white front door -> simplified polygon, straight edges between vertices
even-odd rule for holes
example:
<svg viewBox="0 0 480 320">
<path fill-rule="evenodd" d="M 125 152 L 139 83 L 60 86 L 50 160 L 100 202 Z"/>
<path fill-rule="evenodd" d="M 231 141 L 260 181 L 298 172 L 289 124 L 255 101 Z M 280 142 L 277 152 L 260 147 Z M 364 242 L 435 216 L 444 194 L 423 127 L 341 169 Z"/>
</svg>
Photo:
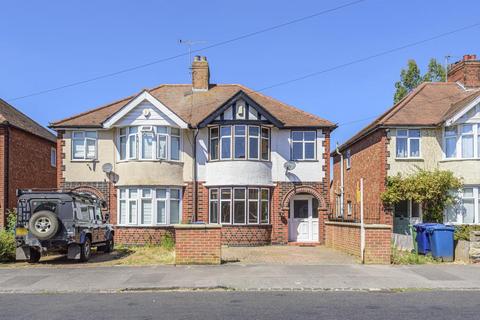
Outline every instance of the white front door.
<svg viewBox="0 0 480 320">
<path fill-rule="evenodd" d="M 313 196 L 299 195 L 292 198 L 290 205 L 289 228 L 289 241 L 298 242 L 318 242 L 319 236 L 318 231 L 319 227 L 318 222 L 318 205 L 314 201 Z"/>
</svg>

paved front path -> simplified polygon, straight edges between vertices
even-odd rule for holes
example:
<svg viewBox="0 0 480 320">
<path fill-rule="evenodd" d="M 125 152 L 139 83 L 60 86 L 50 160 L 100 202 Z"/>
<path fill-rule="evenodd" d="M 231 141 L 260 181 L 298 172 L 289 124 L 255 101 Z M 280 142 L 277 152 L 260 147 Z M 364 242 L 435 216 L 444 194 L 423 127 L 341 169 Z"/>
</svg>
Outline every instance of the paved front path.
<svg viewBox="0 0 480 320">
<path fill-rule="evenodd" d="M 357 259 L 347 254 L 322 246 L 311 247 L 289 246 L 261 246 L 257 247 L 222 247 L 222 260 L 229 262 L 237 262 L 243 264 L 261 264 L 290 265 L 341 265 L 358 263 Z"/>
<path fill-rule="evenodd" d="M 397 289 L 413 288 L 420 289 L 473 289 L 480 290 L 480 265 L 474 265 L 373 266 L 353 265 L 255 265 L 228 264 L 217 266 L 172 266 L 128 267 L 28 268 L 0 268 L 0 292 L 73 292 L 159 289 L 163 290 L 181 288 L 188 289 L 195 288 L 199 289 L 226 288 L 237 290 L 346 290 Z"/>
</svg>

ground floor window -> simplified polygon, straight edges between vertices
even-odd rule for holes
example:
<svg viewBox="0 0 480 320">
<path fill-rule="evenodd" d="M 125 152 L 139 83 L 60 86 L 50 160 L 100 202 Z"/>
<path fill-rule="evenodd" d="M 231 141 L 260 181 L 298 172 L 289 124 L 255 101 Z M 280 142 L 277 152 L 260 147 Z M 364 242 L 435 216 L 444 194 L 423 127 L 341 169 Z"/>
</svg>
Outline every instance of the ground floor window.
<svg viewBox="0 0 480 320">
<path fill-rule="evenodd" d="M 269 224 L 270 192 L 269 188 L 248 187 L 219 187 L 219 188 L 209 188 L 209 219 L 210 223 L 232 224 Z"/>
<path fill-rule="evenodd" d="M 167 225 L 181 223 L 181 190 L 177 188 L 159 187 L 139 187 L 119 188 L 118 193 L 118 225 L 144 226 Z"/>
<path fill-rule="evenodd" d="M 480 186 L 466 186 L 459 192 L 458 196 L 459 200 L 457 204 L 446 209 L 445 214 L 445 223 L 462 224 L 478 224 L 480 220 Z"/>
</svg>

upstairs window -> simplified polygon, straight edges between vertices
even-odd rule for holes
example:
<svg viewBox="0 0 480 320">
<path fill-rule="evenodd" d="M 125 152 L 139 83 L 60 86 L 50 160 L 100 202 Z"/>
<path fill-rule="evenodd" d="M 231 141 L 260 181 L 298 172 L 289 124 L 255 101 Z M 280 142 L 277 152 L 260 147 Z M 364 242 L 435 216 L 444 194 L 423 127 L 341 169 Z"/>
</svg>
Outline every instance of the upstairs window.
<svg viewBox="0 0 480 320">
<path fill-rule="evenodd" d="M 51 164 L 52 167 L 56 167 L 56 163 L 57 159 L 56 154 L 56 150 L 55 148 L 51 148 L 50 158 Z"/>
<path fill-rule="evenodd" d="M 209 157 L 211 161 L 218 160 L 261 160 L 268 161 L 270 158 L 270 128 L 252 125 L 233 125 L 229 126 L 211 127 L 209 136 Z"/>
<path fill-rule="evenodd" d="M 457 128 L 455 127 L 446 127 L 445 130 L 444 136 L 445 142 L 445 154 L 446 158 L 455 158 L 457 153 L 457 147 L 456 149 L 457 141 Z"/>
<path fill-rule="evenodd" d="M 146 160 L 167 160 L 180 161 L 181 137 L 180 129 L 166 126 L 143 126 L 139 127 L 130 127 L 120 128 L 118 132 L 118 140 L 119 160 L 131 160 L 135 159 Z"/>
<path fill-rule="evenodd" d="M 72 131 L 72 159 L 77 160 L 91 160 L 96 159 L 97 153 L 96 155 L 97 143 L 97 131 Z"/>
<path fill-rule="evenodd" d="M 397 158 L 420 158 L 420 129 L 397 129 L 396 144 L 396 154 Z"/>
<path fill-rule="evenodd" d="M 346 151 L 346 169 L 350 169 L 351 165 L 351 151 L 350 149 Z"/>
<path fill-rule="evenodd" d="M 292 145 L 291 150 L 291 156 L 292 160 L 300 161 L 305 160 L 316 160 L 316 131 L 292 131 L 291 134 Z"/>
<path fill-rule="evenodd" d="M 443 141 L 445 158 L 450 159 L 465 159 L 480 158 L 480 124 L 463 124 L 456 126 L 446 127 L 444 131 L 444 143 Z"/>
</svg>

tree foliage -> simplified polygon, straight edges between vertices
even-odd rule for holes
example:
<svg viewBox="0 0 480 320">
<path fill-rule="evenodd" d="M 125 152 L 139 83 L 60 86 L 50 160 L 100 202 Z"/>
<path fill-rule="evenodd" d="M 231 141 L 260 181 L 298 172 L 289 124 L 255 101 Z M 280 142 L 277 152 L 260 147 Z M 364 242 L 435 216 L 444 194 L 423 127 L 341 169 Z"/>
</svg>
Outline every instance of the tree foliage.
<svg viewBox="0 0 480 320">
<path fill-rule="evenodd" d="M 406 69 L 402 69 L 400 75 L 400 80 L 395 83 L 396 90 L 394 96 L 394 103 L 396 104 L 419 85 L 423 82 L 436 82 L 445 81 L 446 74 L 445 69 L 442 64 L 438 63 L 436 59 L 432 58 L 429 63 L 427 72 L 422 77 L 420 69 L 417 64 L 415 60 L 412 59 L 408 61 Z"/>
<path fill-rule="evenodd" d="M 422 169 L 417 169 L 417 172 L 412 175 L 406 176 L 399 175 L 387 178 L 387 189 L 382 195 L 382 201 L 388 205 L 393 205 L 404 200 L 412 200 L 416 202 L 421 203 L 424 215 L 424 221 L 429 222 L 443 222 L 443 213 L 446 207 L 454 204 L 458 201 L 456 192 L 451 192 L 462 188 L 462 182 L 459 178 L 455 177 L 451 171 L 438 170 L 430 171 Z"/>
</svg>

